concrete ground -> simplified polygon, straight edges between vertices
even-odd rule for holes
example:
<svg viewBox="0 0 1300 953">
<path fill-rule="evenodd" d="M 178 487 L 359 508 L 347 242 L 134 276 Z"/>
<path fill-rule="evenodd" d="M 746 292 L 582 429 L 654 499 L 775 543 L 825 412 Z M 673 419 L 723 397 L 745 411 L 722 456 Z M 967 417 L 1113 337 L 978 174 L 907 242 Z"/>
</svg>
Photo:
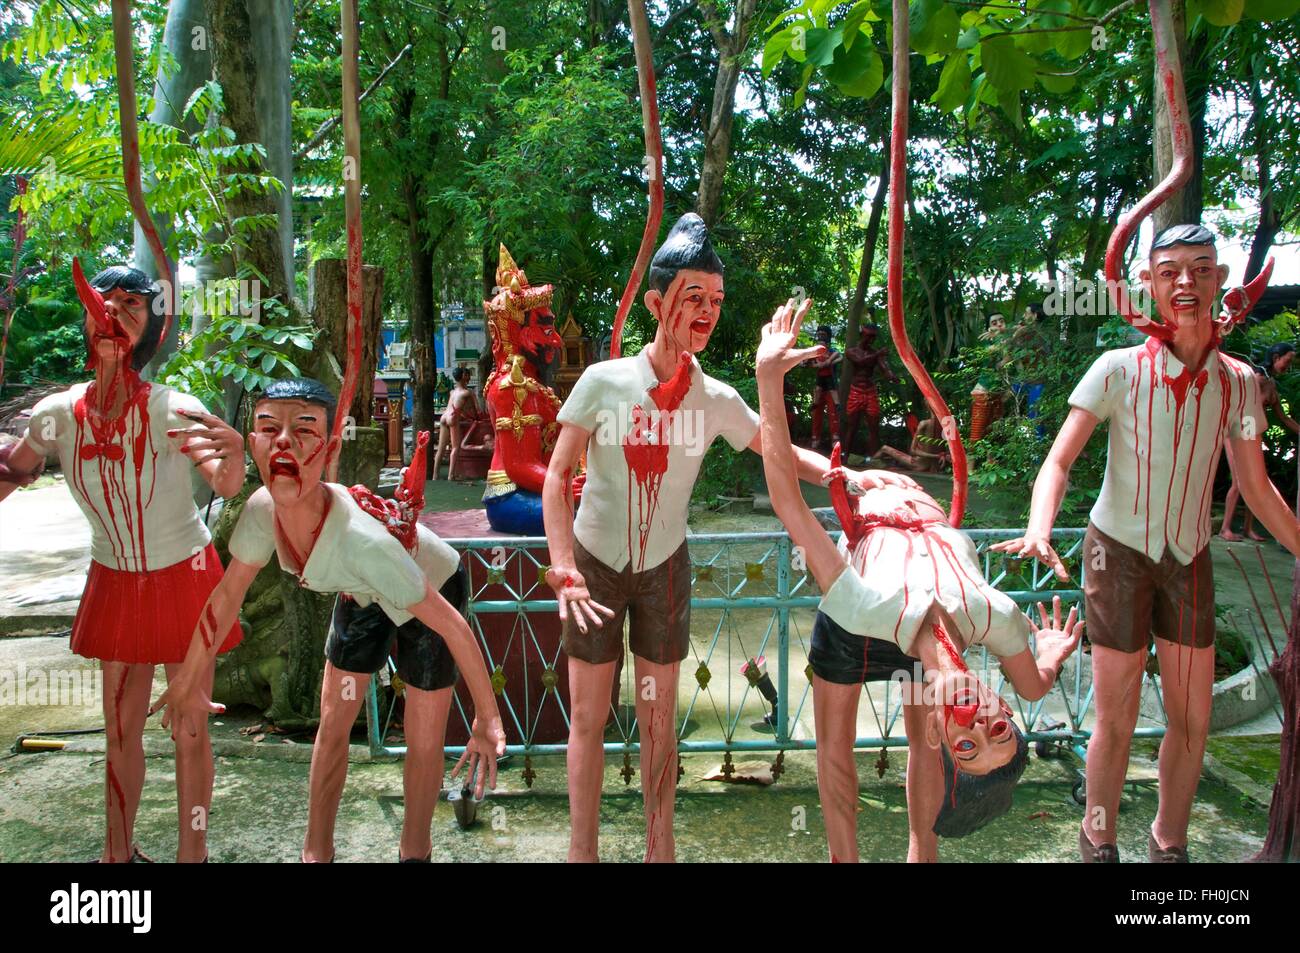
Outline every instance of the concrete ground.
<svg viewBox="0 0 1300 953">
<path fill-rule="evenodd" d="M 66 635 L 0 639 L 0 860 L 78 860 L 96 856 L 102 834 L 103 734 L 75 735 L 63 752 L 8 754 L 8 744 L 22 733 L 99 728 L 102 724 L 96 669 L 67 651 Z M 784 775 L 771 787 L 702 780 L 720 763 L 719 755 L 688 755 L 678 801 L 678 859 L 704 861 L 816 861 L 826 859 L 812 753 L 786 754 Z M 218 758 L 211 855 L 214 861 L 295 860 L 303 834 L 310 737 L 255 731 L 257 712 L 237 710 L 213 726 Z M 0 510 L 0 632 L 55 631 L 70 626 L 85 565 L 86 525 L 62 485 L 54 481 L 25 491 Z M 535 758 L 536 779 L 531 791 L 523 784 L 521 758 L 503 767 L 499 791 L 482 810 L 483 824 L 461 832 L 445 804 L 435 817 L 436 860 L 558 860 L 564 857 L 568 820 L 562 758 Z M 1256 735 L 1214 738 L 1191 829 L 1193 857 L 1236 862 L 1248 858 L 1263 840 L 1269 791 L 1278 764 L 1277 717 L 1268 714 L 1236 730 Z M 971 838 L 941 845 L 946 860 L 1063 861 L 1072 859 L 1082 810 L 1070 797 L 1078 763 L 1071 757 L 1033 758 L 1008 816 Z M 372 760 L 357 733 L 352 771 L 341 811 L 338 845 L 340 861 L 392 861 L 401 820 L 401 764 Z M 864 860 L 901 860 L 907 847 L 903 785 L 904 751 L 894 750 L 883 777 L 876 777 L 877 751 L 859 754 L 862 800 L 859 837 Z M 148 776 L 137 832 L 143 850 L 165 860 L 175 851 L 175 807 L 170 744 L 154 718 L 147 732 Z M 611 756 L 607 764 L 602 811 L 603 859 L 639 860 L 643 833 L 639 793 L 619 776 L 623 759 Z M 1136 744 L 1121 819 L 1120 848 L 1128 861 L 1145 858 L 1145 831 L 1155 813 L 1153 743 Z M 1219 602 L 1236 608 L 1250 605 L 1249 593 L 1221 543 L 1214 544 Z M 694 532 L 777 529 L 775 518 L 765 514 L 707 514 L 693 519 Z M 479 488 L 442 482 L 430 485 L 429 508 L 475 506 Z M 1261 550 L 1282 598 L 1289 589 L 1291 558 L 1269 543 Z M 1260 598 L 1270 605 L 1252 546 L 1235 547 Z M 27 679 L 28 697 L 17 696 L 18 674 L 43 672 L 48 693 L 41 698 Z M 860 708 L 860 734 L 879 734 L 871 704 Z M 811 734 L 810 700 L 795 727 L 796 738 Z M 712 714 L 702 705 L 694 717 L 712 733 Z M 694 681 L 683 677 L 684 701 Z"/>
</svg>

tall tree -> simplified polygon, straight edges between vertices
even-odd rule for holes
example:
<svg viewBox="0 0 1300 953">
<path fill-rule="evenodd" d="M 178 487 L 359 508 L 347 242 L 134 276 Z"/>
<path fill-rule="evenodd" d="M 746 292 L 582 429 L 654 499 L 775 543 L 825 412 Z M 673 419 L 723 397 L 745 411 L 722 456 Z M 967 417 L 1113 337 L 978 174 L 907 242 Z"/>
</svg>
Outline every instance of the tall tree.
<svg viewBox="0 0 1300 953">
<path fill-rule="evenodd" d="M 724 181 L 730 154 L 737 88 L 745 62 L 746 50 L 754 29 L 757 0 L 736 0 L 729 20 L 715 0 L 702 0 L 699 4 L 716 47 L 717 62 L 712 101 L 705 132 L 696 211 L 710 228 L 716 223 L 720 211 Z"/>
</svg>

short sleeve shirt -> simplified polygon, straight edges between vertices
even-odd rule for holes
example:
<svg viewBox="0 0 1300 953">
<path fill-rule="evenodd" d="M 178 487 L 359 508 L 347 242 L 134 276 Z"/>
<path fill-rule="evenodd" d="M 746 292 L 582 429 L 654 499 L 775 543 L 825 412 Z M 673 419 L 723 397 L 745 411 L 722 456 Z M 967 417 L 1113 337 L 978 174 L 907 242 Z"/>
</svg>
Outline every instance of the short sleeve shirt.
<svg viewBox="0 0 1300 953">
<path fill-rule="evenodd" d="M 693 361 L 690 386 L 677 411 L 660 414 L 648 392 L 659 383 L 645 351 L 635 356 L 596 363 L 585 370 L 556 416 L 560 423 L 589 431 L 586 480 L 574 527 L 576 538 L 593 557 L 618 572 L 631 563 L 634 572 L 648 571 L 664 562 L 685 541 L 689 502 L 705 453 L 716 437 L 721 436 L 738 452 L 750 445 L 758 431 L 760 419 L 732 387 L 709 376 Z M 645 453 L 648 443 L 669 447 L 661 472 L 647 461 L 653 454 Z M 642 413 L 650 414 L 651 428 L 635 425 L 646 420 Z"/>
<path fill-rule="evenodd" d="M 322 593 L 346 593 L 366 605 L 375 600 L 398 625 L 413 617 L 405 609 L 425 599 L 426 585 L 440 586 L 456 570 L 453 562 L 448 569 L 448 555 L 458 563 L 453 550 L 423 527 L 417 554 L 429 544 L 423 566 L 375 519 L 358 506 L 345 487 L 326 483 L 333 500 L 317 539 L 298 578 L 303 588 Z M 231 556 L 249 565 L 262 566 L 278 553 L 282 567 L 289 564 L 280 548 L 275 531 L 274 501 L 264 486 L 250 495 L 230 540 L 229 548 Z"/>
<path fill-rule="evenodd" d="M 933 608 L 939 607 L 965 646 L 982 645 L 999 658 L 1013 657 L 1027 648 L 1032 625 L 1014 601 L 985 581 L 974 543 L 963 532 L 939 523 L 918 531 L 887 526 L 874 527 L 859 542 L 850 560 L 842 539 L 841 548 L 849 564 L 826 591 L 818 608 L 849 633 L 895 642 L 907 654 Z"/>
<path fill-rule="evenodd" d="M 1201 371 L 1193 376 L 1168 347 L 1153 339 L 1140 346 L 1106 352 L 1093 363 L 1069 398 L 1070 405 L 1087 411 L 1109 425 L 1107 465 L 1101 491 L 1090 515 L 1093 523 L 1105 534 L 1159 562 L 1167 547 L 1180 564 L 1188 565 L 1210 540 L 1212 489 L 1223 445 L 1228 438 L 1257 439 L 1267 427 L 1257 378 L 1250 366 L 1213 350 Z"/>
<path fill-rule="evenodd" d="M 92 561 L 120 571 L 141 572 L 164 568 L 191 558 L 207 546 L 211 538 L 194 502 L 192 479 L 194 468 L 189 458 L 180 452 L 181 440 L 167 436 L 167 430 L 189 427 L 193 422 L 179 415 L 179 410 L 205 412 L 200 400 L 160 384 L 151 384 L 142 405 L 127 409 L 118 429 L 112 428 L 101 443 L 96 440 L 85 405 L 87 383 L 42 399 L 33 410 L 24 442 L 40 456 L 57 456 L 74 499 L 90 523 Z"/>
</svg>

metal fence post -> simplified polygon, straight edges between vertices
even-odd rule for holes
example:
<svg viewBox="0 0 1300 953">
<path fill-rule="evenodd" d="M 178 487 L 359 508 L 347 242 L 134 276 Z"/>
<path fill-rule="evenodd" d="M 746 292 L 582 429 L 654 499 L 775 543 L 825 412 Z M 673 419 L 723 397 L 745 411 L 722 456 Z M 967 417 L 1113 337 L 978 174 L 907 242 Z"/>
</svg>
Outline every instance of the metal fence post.
<svg viewBox="0 0 1300 953">
<path fill-rule="evenodd" d="M 791 541 L 788 536 L 782 536 L 778 541 L 777 581 L 778 607 L 778 645 L 777 710 L 776 741 L 781 745 L 789 740 L 789 626 L 790 609 L 789 604 L 790 584 Z"/>
</svg>

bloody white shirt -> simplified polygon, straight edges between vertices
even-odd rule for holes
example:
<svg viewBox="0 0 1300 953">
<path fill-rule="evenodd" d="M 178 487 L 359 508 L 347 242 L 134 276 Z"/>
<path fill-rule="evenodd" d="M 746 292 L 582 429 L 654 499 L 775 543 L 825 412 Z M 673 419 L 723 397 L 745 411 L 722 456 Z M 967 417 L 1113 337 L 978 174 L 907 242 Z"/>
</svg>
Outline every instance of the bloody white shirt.
<svg viewBox="0 0 1300 953">
<path fill-rule="evenodd" d="M 876 525 L 859 542 L 850 558 L 843 536 L 839 547 L 849 564 L 826 592 L 818 608 L 849 633 L 895 642 L 907 654 L 933 608 L 939 607 L 946 616 L 944 623 L 965 646 L 982 645 L 1001 659 L 1024 652 L 1033 626 L 1014 601 L 985 581 L 974 544 L 967 535 L 943 523 L 934 523 L 918 530 Z"/>
<path fill-rule="evenodd" d="M 455 550 L 422 525 L 417 530 L 418 546 L 413 557 L 381 522 L 360 508 L 346 488 L 338 484 L 324 483 L 333 499 L 306 563 L 298 577 L 303 588 L 322 593 L 347 593 L 364 607 L 375 600 L 394 623 L 400 625 L 414 617 L 405 609 L 425 599 L 426 583 L 437 591 L 455 571 L 461 560 Z M 229 542 L 230 556 L 252 566 L 263 566 L 276 554 L 282 568 L 291 565 L 275 532 L 274 502 L 268 489 L 261 487 L 249 497 Z"/>
<path fill-rule="evenodd" d="M 139 572 L 164 568 L 192 558 L 210 543 L 210 535 L 194 503 L 191 479 L 194 469 L 189 457 L 180 452 L 181 440 L 167 436 L 167 430 L 190 427 L 194 422 L 179 415 L 178 411 L 205 412 L 201 401 L 166 386 L 151 383 L 142 405 L 126 409 L 119 432 L 112 427 L 102 446 L 97 443 L 84 407 L 87 382 L 42 399 L 34 408 L 25 440 L 28 446 L 42 456 L 57 455 L 71 493 L 88 520 L 91 530 L 91 560 L 120 571 Z M 82 422 L 78 423 L 78 403 L 82 403 Z"/>
<path fill-rule="evenodd" d="M 575 537 L 596 559 L 618 572 L 631 562 L 634 573 L 649 570 L 667 560 L 685 541 L 689 501 L 706 451 L 718 435 L 739 452 L 750 444 L 759 430 L 759 418 L 732 387 L 705 374 L 693 359 L 690 387 L 676 412 L 659 416 L 648 391 L 660 383 L 644 350 L 636 356 L 599 362 L 586 369 L 559 411 L 557 421 L 589 432 L 585 484 L 574 526 Z M 664 473 L 646 472 L 634 463 L 637 448 L 626 446 L 630 435 L 635 445 L 634 421 L 641 419 L 635 409 L 651 413 L 655 429 L 669 449 Z"/>
<path fill-rule="evenodd" d="M 1153 339 L 1140 346 L 1106 352 L 1094 362 L 1069 398 L 1069 402 L 1110 424 L 1107 464 L 1101 491 L 1090 515 L 1093 523 L 1105 534 L 1159 562 L 1167 546 L 1179 563 L 1187 566 L 1210 541 L 1212 488 L 1224 442 L 1229 438 L 1258 438 L 1267 427 L 1255 373 L 1249 365 L 1212 350 L 1199 374 L 1192 375 L 1168 347 Z"/>
</svg>

